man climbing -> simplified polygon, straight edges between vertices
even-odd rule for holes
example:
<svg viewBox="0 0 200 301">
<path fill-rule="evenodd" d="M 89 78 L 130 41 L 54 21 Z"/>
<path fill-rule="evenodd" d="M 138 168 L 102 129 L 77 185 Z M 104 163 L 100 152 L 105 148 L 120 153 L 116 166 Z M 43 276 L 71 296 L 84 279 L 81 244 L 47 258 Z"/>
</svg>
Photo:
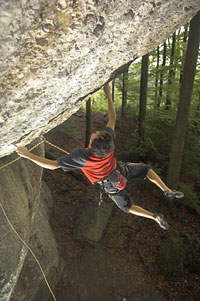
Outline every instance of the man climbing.
<svg viewBox="0 0 200 301">
<path fill-rule="evenodd" d="M 19 155 L 32 161 L 42 167 L 53 170 L 61 167 L 64 171 L 68 171 L 77 169 L 81 169 L 82 171 L 92 184 L 97 183 L 100 185 L 101 199 L 102 201 L 102 192 L 105 191 L 108 196 L 115 202 L 120 209 L 127 213 L 131 213 L 143 217 L 155 220 L 161 228 L 168 230 L 168 223 L 164 220 L 164 216 L 162 214 L 152 213 L 135 204 L 131 197 L 127 193 L 124 189 L 127 181 L 133 178 L 147 178 L 158 186 L 163 192 L 167 199 L 180 198 L 184 196 L 182 192 L 175 191 L 168 188 L 156 173 L 152 170 L 150 166 L 142 163 L 131 163 L 117 162 L 114 156 L 115 144 L 115 132 L 116 114 L 109 85 L 105 84 L 104 91 L 108 101 L 108 122 L 104 131 L 97 131 L 91 134 L 89 145 L 86 149 L 81 148 L 73 151 L 70 154 L 56 160 L 51 160 L 37 156 L 29 152 L 26 147 L 17 147 L 16 151 Z"/>
</svg>

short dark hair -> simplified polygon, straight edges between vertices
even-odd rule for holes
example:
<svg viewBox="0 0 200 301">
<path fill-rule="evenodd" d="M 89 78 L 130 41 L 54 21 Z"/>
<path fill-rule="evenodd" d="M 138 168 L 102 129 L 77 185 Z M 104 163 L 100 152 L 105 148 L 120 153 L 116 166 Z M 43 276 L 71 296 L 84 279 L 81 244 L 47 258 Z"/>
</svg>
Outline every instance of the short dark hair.
<svg viewBox="0 0 200 301">
<path fill-rule="evenodd" d="M 110 152 L 112 148 L 112 136 L 106 131 L 101 131 L 95 138 L 92 142 L 91 145 L 91 151 L 94 156 L 99 157 L 106 157 Z"/>
</svg>

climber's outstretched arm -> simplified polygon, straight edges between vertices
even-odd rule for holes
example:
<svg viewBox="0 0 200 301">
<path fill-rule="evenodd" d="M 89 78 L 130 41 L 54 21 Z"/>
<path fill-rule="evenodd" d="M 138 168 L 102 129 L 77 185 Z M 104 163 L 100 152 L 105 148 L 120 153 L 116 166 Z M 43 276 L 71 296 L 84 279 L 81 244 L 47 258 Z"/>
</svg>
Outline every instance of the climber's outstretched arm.
<svg viewBox="0 0 200 301">
<path fill-rule="evenodd" d="M 59 164 L 58 163 L 56 160 L 50 160 L 36 155 L 29 152 L 27 148 L 25 147 L 19 147 L 15 145 L 16 147 L 16 151 L 21 157 L 26 158 L 32 161 L 38 165 L 44 168 L 50 169 L 52 170 L 60 168 Z"/>
<path fill-rule="evenodd" d="M 108 120 L 107 127 L 109 127 L 114 130 L 116 121 L 116 114 L 114 104 L 112 99 L 112 95 L 110 89 L 109 84 L 106 84 L 104 87 L 104 91 L 106 96 L 108 100 Z"/>
</svg>

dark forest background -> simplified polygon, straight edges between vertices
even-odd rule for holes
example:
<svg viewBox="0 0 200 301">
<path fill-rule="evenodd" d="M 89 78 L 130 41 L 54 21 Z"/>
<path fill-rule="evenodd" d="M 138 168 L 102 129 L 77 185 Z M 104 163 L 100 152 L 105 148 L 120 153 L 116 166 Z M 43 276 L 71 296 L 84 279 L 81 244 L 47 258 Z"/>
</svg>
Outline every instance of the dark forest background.
<svg viewBox="0 0 200 301">
<path fill-rule="evenodd" d="M 74 301 L 82 286 L 92 300 L 103 300 L 134 300 L 138 295 L 138 300 L 189 300 L 199 301 L 200 259 L 200 232 L 199 228 L 200 206 L 200 90 L 200 51 L 199 47 L 200 31 L 200 12 L 190 22 L 176 31 L 162 44 L 149 53 L 126 66 L 121 74 L 109 81 L 117 113 L 116 134 L 116 156 L 117 160 L 148 163 L 170 187 L 184 192 L 185 196 L 182 200 L 166 200 L 152 184 L 134 179 L 126 188 L 128 193 L 143 207 L 153 212 L 162 212 L 170 226 L 168 231 L 159 228 L 157 224 L 147 219 L 142 219 L 119 210 L 105 194 L 102 206 L 98 207 L 99 192 L 96 186 L 88 183 L 81 173 L 63 173 L 60 169 L 54 172 L 54 178 L 48 170 L 44 171 L 44 178 L 53 195 L 54 203 L 51 220 L 66 267 L 57 289 L 58 300 L 67 300 L 66 296 L 74 297 Z M 107 100 L 102 88 L 88 100 L 86 104 L 58 128 L 47 134 L 47 139 L 69 151 L 79 147 L 88 147 L 91 131 L 103 129 L 107 121 Z M 73 278 L 73 270 L 78 271 L 80 276 Z M 111 211 L 104 209 L 112 207 Z M 98 239 L 94 239 L 94 232 Z M 72 286 L 71 278 L 74 282 Z"/>
<path fill-rule="evenodd" d="M 125 160 L 146 162 L 153 166 L 161 175 L 165 177 L 168 185 L 173 188 L 179 189 L 185 193 L 185 202 L 200 215 L 200 180 L 199 176 L 200 170 L 200 62 L 199 39 L 200 34 L 198 24 L 199 14 L 190 22 L 176 31 L 161 45 L 154 50 L 144 56 L 137 59 L 131 64 L 117 77 L 111 82 L 113 98 L 118 116 L 126 116 L 132 118 L 136 121 L 134 128 L 130 128 L 130 138 L 128 144 L 124 146 L 124 152 L 123 156 Z M 82 108 L 86 113 L 87 125 L 85 146 L 88 144 L 90 133 L 91 116 L 92 112 L 107 113 L 107 102 L 102 88 Z"/>
</svg>

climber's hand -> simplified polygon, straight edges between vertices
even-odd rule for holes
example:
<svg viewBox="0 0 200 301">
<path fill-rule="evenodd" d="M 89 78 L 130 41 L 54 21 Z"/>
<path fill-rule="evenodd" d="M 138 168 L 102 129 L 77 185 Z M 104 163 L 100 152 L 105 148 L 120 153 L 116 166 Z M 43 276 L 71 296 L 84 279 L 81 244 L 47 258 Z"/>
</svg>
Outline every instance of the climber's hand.
<svg viewBox="0 0 200 301">
<path fill-rule="evenodd" d="M 15 151 L 19 154 L 18 155 L 22 156 L 20 157 L 28 158 L 29 152 L 27 148 L 22 146 L 20 147 L 21 146 L 18 147 L 17 145 L 13 145 L 17 148 L 16 149 Z"/>
<path fill-rule="evenodd" d="M 104 91 L 106 95 L 110 95 L 110 93 L 111 93 L 109 84 L 107 83 L 104 87 Z"/>
</svg>

